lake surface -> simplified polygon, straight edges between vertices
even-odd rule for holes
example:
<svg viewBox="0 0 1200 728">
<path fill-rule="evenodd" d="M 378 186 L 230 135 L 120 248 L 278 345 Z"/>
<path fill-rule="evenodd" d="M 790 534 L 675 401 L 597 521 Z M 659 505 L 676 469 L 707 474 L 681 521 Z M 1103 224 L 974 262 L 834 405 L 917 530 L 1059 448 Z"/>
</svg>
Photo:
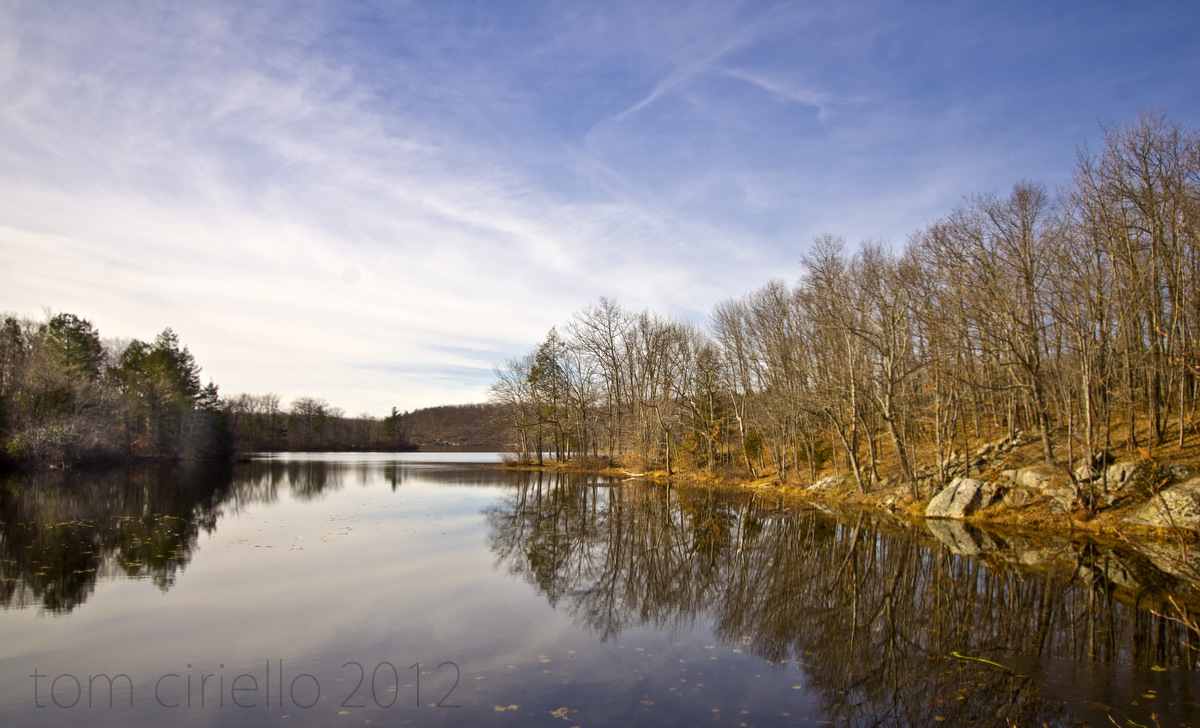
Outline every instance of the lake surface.
<svg viewBox="0 0 1200 728">
<path fill-rule="evenodd" d="M 318 726 L 408 725 L 688 726 L 1012 724 L 1200 725 L 1196 637 L 1164 614 L 1171 598 L 1184 607 L 1196 603 L 1192 585 L 1163 557 L 1078 541 L 1035 541 L 943 524 L 925 533 L 872 517 L 824 513 L 767 495 L 506 471 L 460 454 L 278 455 L 218 472 L 160 468 L 14 476 L 0 483 L 0 726 L 157 726 L 161 725 Z"/>
</svg>

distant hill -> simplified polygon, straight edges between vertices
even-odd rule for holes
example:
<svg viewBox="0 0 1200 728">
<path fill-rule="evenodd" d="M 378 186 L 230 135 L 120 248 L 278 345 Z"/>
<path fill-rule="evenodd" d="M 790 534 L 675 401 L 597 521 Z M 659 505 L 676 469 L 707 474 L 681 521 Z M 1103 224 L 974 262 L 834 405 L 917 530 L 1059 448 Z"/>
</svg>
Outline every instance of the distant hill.
<svg viewBox="0 0 1200 728">
<path fill-rule="evenodd" d="M 447 405 L 424 408 L 403 413 L 399 417 L 400 428 L 407 440 L 422 450 L 501 451 L 512 449 L 504 425 L 504 406 L 492 404 L 469 404 L 465 405 Z"/>
</svg>

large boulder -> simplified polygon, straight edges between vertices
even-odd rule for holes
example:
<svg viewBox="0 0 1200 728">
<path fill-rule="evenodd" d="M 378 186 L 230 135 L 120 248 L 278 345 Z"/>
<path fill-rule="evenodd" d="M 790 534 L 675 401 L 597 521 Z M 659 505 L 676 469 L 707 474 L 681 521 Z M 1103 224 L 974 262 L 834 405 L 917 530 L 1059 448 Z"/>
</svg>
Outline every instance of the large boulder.
<svg viewBox="0 0 1200 728">
<path fill-rule="evenodd" d="M 1018 469 L 1013 476 L 1015 484 L 1024 487 L 1040 491 L 1052 490 L 1064 484 L 1068 479 L 1061 470 L 1052 466 L 1043 464 L 1026 467 Z"/>
<path fill-rule="evenodd" d="M 955 478 L 951 483 L 933 497 L 927 506 L 925 513 L 926 518 L 941 518 L 962 519 L 991 504 L 998 496 L 998 487 L 984 481 L 968 478 Z"/>
<path fill-rule="evenodd" d="M 1023 508 L 1028 506 L 1037 500 L 1038 496 L 1034 492 L 1027 488 L 1019 487 L 1009 487 L 1004 490 L 1003 497 L 1001 502 L 1006 506 L 1012 508 Z"/>
<path fill-rule="evenodd" d="M 1135 483 L 1147 477 L 1152 469 L 1152 464 L 1144 459 L 1137 461 L 1123 461 L 1114 463 L 1108 467 L 1106 480 L 1109 489 L 1118 491 L 1128 489 Z"/>
<path fill-rule="evenodd" d="M 1048 498 L 1055 506 L 1065 510 L 1071 510 L 1075 497 L 1075 491 L 1068 476 L 1062 469 L 1046 465 L 1035 465 L 1027 467 L 1002 470 L 996 478 L 997 489 L 996 500 L 1011 508 L 1022 508 Z"/>
<path fill-rule="evenodd" d="M 1131 523 L 1159 528 L 1179 528 L 1200 531 L 1200 478 L 1194 478 L 1189 481 L 1172 486 L 1155 495 L 1127 519 Z"/>
</svg>

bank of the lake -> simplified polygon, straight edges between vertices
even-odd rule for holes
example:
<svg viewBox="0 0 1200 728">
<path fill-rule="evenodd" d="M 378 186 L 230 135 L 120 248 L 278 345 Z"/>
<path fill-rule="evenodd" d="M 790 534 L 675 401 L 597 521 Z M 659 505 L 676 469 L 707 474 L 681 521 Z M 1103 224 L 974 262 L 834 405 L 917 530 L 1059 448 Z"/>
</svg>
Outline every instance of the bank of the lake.
<svg viewBox="0 0 1200 728">
<path fill-rule="evenodd" d="M 1191 544 L 1200 540 L 1200 469 L 1187 457 L 1156 458 L 1143 453 L 1121 457 L 1108 453 L 1095 455 L 1090 462 L 1078 461 L 1073 471 L 1040 463 L 1036 458 L 1037 438 L 1018 433 L 951 455 L 940 473 L 931 468 L 919 473 L 919 497 L 914 497 L 911 486 L 890 473 L 865 491 L 848 475 L 828 471 L 805 483 L 768 474 L 755 478 L 723 477 L 704 471 L 637 470 L 595 458 L 537 463 L 507 461 L 505 467 L 521 470 L 574 472 L 623 479 L 635 478 L 660 483 L 668 482 L 696 487 L 729 487 L 767 490 L 823 506 L 880 511 L 920 529 L 930 519 L 1019 529 L 1027 533 L 1078 532 L 1118 542 Z M 1084 507 L 1085 498 L 1093 508 Z"/>
</svg>

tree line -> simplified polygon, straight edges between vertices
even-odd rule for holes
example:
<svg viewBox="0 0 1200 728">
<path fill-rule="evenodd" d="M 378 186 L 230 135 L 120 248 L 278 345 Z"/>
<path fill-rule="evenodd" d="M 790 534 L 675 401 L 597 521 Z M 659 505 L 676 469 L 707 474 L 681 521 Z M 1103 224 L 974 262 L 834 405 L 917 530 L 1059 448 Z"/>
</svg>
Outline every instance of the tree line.
<svg viewBox="0 0 1200 728">
<path fill-rule="evenodd" d="M 66 312 L 40 322 L 5 315 L 0 321 L 0 455 L 9 461 L 31 461 L 62 465 L 83 461 L 114 460 L 132 456 L 208 458 L 227 450 L 227 439 L 220 414 L 221 403 L 215 384 L 202 385 L 198 363 L 169 327 L 151 341 L 103 341 L 90 321 Z"/>
<path fill-rule="evenodd" d="M 318 398 L 300 397 L 286 407 L 275 394 L 222 397 L 215 383 L 202 384 L 200 365 L 170 327 L 150 341 L 102 339 L 93 323 L 75 314 L 60 313 L 40 322 L 9 315 L 0 317 L 0 463 L 38 463 L 63 466 L 79 463 L 139 459 L 227 460 L 236 452 L 271 450 L 412 450 L 402 414 L 394 409 L 388 417 L 348 417 L 339 409 Z"/>
<path fill-rule="evenodd" d="M 554 328 L 534 351 L 499 368 L 491 399 L 508 407 L 513 438 L 525 459 L 590 457 L 671 472 L 681 467 L 813 480 L 827 468 L 843 473 L 865 492 L 889 478 L 906 484 L 915 498 L 946 479 L 947 462 L 982 438 L 1021 431 L 1038 432 L 1042 460 L 1053 466 L 1073 465 L 1078 457 L 1109 448 L 1183 447 L 1196 430 L 1197 377 L 1200 367 L 1200 135 L 1159 116 L 1144 116 L 1130 126 L 1106 130 L 1101 150 L 1080 150 L 1070 186 L 1054 193 L 1034 182 L 1020 182 L 1006 195 L 976 195 L 911 236 L 897 249 L 871 240 L 852 249 L 839 237 L 822 235 L 806 250 L 797 282 L 771 281 L 755 292 L 717 305 L 705 327 L 647 312 L 632 312 L 605 298 L 574 315 L 561 332 Z"/>
<path fill-rule="evenodd" d="M 320 398 L 300 397 L 287 406 L 282 405 L 279 395 L 269 393 L 261 395 L 242 394 L 226 399 L 225 408 L 238 452 L 288 451 L 406 451 L 415 449 L 403 420 L 404 414 L 393 408 L 389 415 L 379 418 L 364 413 L 356 417 L 347 416 L 343 410 Z"/>
</svg>

